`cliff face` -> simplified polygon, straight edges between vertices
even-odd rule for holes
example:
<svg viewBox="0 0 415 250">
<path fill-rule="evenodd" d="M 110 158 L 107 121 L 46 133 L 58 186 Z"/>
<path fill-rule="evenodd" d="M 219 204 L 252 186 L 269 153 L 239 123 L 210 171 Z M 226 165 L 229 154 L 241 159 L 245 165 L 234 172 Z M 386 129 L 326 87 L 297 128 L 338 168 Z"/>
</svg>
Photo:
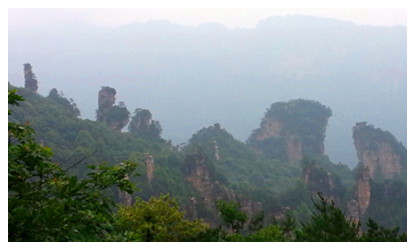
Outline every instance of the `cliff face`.
<svg viewBox="0 0 415 250">
<path fill-rule="evenodd" d="M 151 183 L 154 177 L 154 160 L 152 155 L 150 154 L 148 154 L 145 158 L 144 162 L 145 162 L 146 171 L 147 175 L 147 181 L 148 185 L 151 185 Z"/>
<path fill-rule="evenodd" d="M 216 201 L 221 200 L 232 200 L 240 202 L 241 206 L 241 210 L 245 212 L 249 215 L 259 212 L 262 208 L 262 204 L 260 202 L 256 202 L 236 194 L 233 190 L 228 188 L 217 180 L 215 180 L 215 172 L 212 165 L 207 160 L 204 154 L 198 151 L 197 153 L 187 156 L 185 161 L 184 168 L 183 168 L 186 178 L 198 192 L 200 195 L 200 200 L 193 197 L 191 199 L 193 210 L 188 213 L 198 217 L 203 217 L 208 220 L 211 224 L 216 225 L 219 221 L 219 217 L 216 206 Z M 203 207 L 203 211 L 197 211 L 198 207 Z"/>
<path fill-rule="evenodd" d="M 286 102 L 282 102 L 274 103 L 266 113 L 260 125 L 260 128 L 255 130 L 248 140 L 248 144 L 256 148 L 265 155 L 270 158 L 274 158 L 291 163 L 298 163 L 303 157 L 307 156 L 320 155 L 324 154 L 324 145 L 325 131 L 328 123 L 328 119 L 331 115 L 331 110 L 317 102 L 299 99 Z"/>
<path fill-rule="evenodd" d="M 370 202 L 371 194 L 370 177 L 370 173 L 369 168 L 365 167 L 363 167 L 358 174 L 355 189 L 355 197 L 357 201 L 359 212 L 359 217 L 363 216 L 369 206 Z"/>
<path fill-rule="evenodd" d="M 129 121 L 129 112 L 125 106 L 124 102 L 120 102 L 119 105 L 114 105 L 116 98 L 115 99 L 116 91 L 114 88 L 107 87 L 103 87 L 99 92 L 98 97 L 97 121 L 101 122 L 105 124 L 110 128 L 114 130 L 119 131 L 127 125 Z"/>
<path fill-rule="evenodd" d="M 388 132 L 364 123 L 357 123 L 353 129 L 353 135 L 354 143 L 360 164 L 368 168 L 370 178 L 374 180 L 386 180 L 405 175 L 406 169 L 406 150 L 404 146 L 396 140 L 396 138 Z"/>
<path fill-rule="evenodd" d="M 350 218 L 357 222 L 362 219 L 365 215 L 371 203 L 372 193 L 370 170 L 367 166 L 359 165 L 357 171 L 356 182 L 354 190 L 354 199 L 350 200 L 347 205 L 347 212 Z"/>
<path fill-rule="evenodd" d="M 313 194 L 320 192 L 328 199 L 333 201 L 339 205 L 343 203 L 341 199 L 344 188 L 339 178 L 335 175 L 334 175 L 315 165 L 314 161 L 310 160 L 305 160 L 304 158 L 303 163 L 303 171 L 302 175 L 303 181 L 309 191 Z"/>
<path fill-rule="evenodd" d="M 406 182 L 406 148 L 400 143 L 396 139 L 393 135 L 388 132 L 362 122 L 356 124 L 353 128 L 353 135 L 354 143 L 359 161 L 357 172 L 354 197 L 349 203 L 357 206 L 349 205 L 348 210 L 349 216 L 355 218 L 357 209 L 357 217 L 361 219 L 371 215 L 366 215 L 370 209 L 377 210 L 372 203 L 384 197 L 390 196 L 389 191 L 385 191 L 383 187 L 390 185 L 395 181 Z M 395 197 L 388 197 L 391 202 Z M 374 185 L 379 187 L 374 189 Z"/>
</svg>

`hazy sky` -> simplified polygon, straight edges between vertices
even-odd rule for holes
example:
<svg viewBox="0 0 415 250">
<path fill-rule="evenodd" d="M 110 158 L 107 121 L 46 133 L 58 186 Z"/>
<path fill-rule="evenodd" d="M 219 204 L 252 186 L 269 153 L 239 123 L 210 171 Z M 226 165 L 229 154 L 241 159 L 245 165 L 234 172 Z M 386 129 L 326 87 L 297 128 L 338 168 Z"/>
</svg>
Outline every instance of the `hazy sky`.
<svg viewBox="0 0 415 250">
<path fill-rule="evenodd" d="M 174 23 L 196 26 L 202 23 L 211 22 L 221 23 L 229 28 L 252 28 L 256 26 L 257 22 L 270 16 L 281 15 L 291 15 L 296 14 L 326 17 L 342 20 L 351 21 L 357 24 L 362 25 L 390 26 L 397 25 L 406 25 L 407 17 L 407 13 L 406 9 L 380 9 L 368 8 L 364 9 L 336 8 L 326 9 L 318 8 L 308 9 L 286 8 L 282 9 L 264 8 L 252 8 L 238 9 L 234 8 L 222 9 L 201 9 L 179 8 L 169 9 L 163 8 L 119 9 L 76 9 L 61 8 L 57 9 L 9 9 L 8 16 L 9 28 L 19 28 L 24 27 L 28 28 L 41 25 L 47 25 L 61 23 L 80 22 L 84 22 L 95 25 L 109 27 L 114 27 L 126 24 L 134 21 L 143 22 L 150 20 L 168 20 Z"/>
</svg>

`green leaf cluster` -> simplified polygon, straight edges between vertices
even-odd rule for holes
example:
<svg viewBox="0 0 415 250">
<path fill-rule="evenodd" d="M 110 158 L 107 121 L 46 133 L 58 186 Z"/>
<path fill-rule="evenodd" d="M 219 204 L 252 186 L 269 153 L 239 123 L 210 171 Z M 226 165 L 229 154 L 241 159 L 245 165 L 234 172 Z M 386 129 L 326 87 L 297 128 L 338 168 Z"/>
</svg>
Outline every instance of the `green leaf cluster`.
<svg viewBox="0 0 415 250">
<path fill-rule="evenodd" d="M 115 231 L 113 214 L 114 202 L 104 191 L 113 186 L 118 186 L 123 190 L 131 193 L 134 188 L 133 184 L 124 179 L 125 176 L 131 174 L 137 166 L 130 162 L 125 162 L 115 166 L 89 166 L 94 171 L 88 174 L 89 178 L 81 180 L 74 176 L 70 176 L 58 165 L 51 161 L 52 152 L 50 148 L 44 147 L 38 144 L 33 137 L 33 130 L 28 126 L 9 122 L 8 131 L 9 138 L 8 143 L 8 235 L 9 241 L 95 241 L 118 240 L 123 238 Z M 15 91 L 10 91 L 9 96 L 9 104 L 14 105 L 23 99 L 16 95 Z"/>
<path fill-rule="evenodd" d="M 178 202 L 167 195 L 163 195 L 158 197 L 151 197 L 149 201 L 145 201 L 140 199 L 135 202 L 133 206 L 121 206 L 117 214 L 117 226 L 128 236 L 128 240 L 133 241 L 161 241 L 165 242 L 178 241 L 186 241 L 194 237 L 208 228 L 201 220 L 191 221 L 184 219 L 184 213 L 180 211 Z"/>
</svg>

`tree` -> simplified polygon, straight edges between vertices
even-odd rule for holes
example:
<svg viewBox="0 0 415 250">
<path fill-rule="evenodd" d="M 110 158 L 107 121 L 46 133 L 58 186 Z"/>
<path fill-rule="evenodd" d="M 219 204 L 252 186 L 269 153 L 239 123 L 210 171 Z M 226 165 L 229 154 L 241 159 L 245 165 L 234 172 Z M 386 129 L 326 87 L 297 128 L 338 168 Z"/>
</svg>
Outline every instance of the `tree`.
<svg viewBox="0 0 415 250">
<path fill-rule="evenodd" d="M 80 116 L 80 112 L 75 102 L 70 98 L 69 100 L 64 97 L 62 91 L 60 95 L 57 90 L 54 87 L 49 93 L 48 98 L 49 98 L 61 104 L 71 112 L 74 117 L 78 117 Z"/>
<path fill-rule="evenodd" d="M 406 242 L 407 240 L 407 235 L 404 233 L 399 235 L 399 227 L 397 227 L 393 229 L 387 229 L 383 227 L 380 227 L 375 221 L 370 218 L 369 219 L 367 223 L 368 229 L 366 233 L 365 232 L 361 238 L 361 241 L 376 242 Z"/>
<path fill-rule="evenodd" d="M 244 212 L 240 210 L 241 205 L 237 202 L 230 202 L 223 200 L 218 200 L 216 203 L 218 209 L 225 226 L 231 229 L 233 233 L 237 233 L 242 229 L 248 218 L 248 216 Z"/>
<path fill-rule="evenodd" d="M 266 227 L 258 231 L 257 232 L 246 237 L 247 241 L 258 242 L 280 242 L 285 241 L 284 233 L 278 225 L 274 224 Z"/>
<path fill-rule="evenodd" d="M 251 233 L 254 232 L 255 232 L 263 228 L 264 220 L 264 215 L 265 217 L 264 211 L 261 211 L 253 215 L 249 222 L 248 227 Z"/>
<path fill-rule="evenodd" d="M 289 240 L 293 240 L 294 238 L 294 234 L 296 226 L 296 221 L 292 212 L 293 211 L 288 211 L 286 214 L 284 219 L 279 223 L 280 227 L 283 232 L 284 236 Z"/>
<path fill-rule="evenodd" d="M 125 162 L 115 166 L 89 166 L 91 170 L 86 179 L 80 180 L 76 177 L 67 175 L 61 167 L 50 160 L 52 152 L 49 148 L 37 144 L 32 136 L 34 132 L 29 126 L 9 122 L 8 128 L 8 241 L 110 241 L 115 240 L 119 241 L 124 239 L 122 234 L 115 231 L 113 209 L 115 204 L 111 198 L 105 194 L 105 190 L 116 185 L 122 190 L 131 193 L 134 189 L 134 185 L 123 177 L 132 173 L 136 167 L 135 163 Z M 11 90 L 8 95 L 9 105 L 16 105 L 24 99 L 16 94 L 16 90 Z"/>
<path fill-rule="evenodd" d="M 196 238 L 195 236 L 206 230 L 208 227 L 199 220 L 191 221 L 184 219 L 184 213 L 179 211 L 179 206 L 176 200 L 172 199 L 167 195 L 163 195 L 159 197 L 151 197 L 149 201 L 139 200 L 135 202 L 133 206 L 121 206 L 117 214 L 118 227 L 127 234 L 129 240 L 136 241 L 185 241 Z"/>
<path fill-rule="evenodd" d="M 135 111 L 130 123 L 129 124 L 128 128 L 131 133 L 137 135 L 148 135 L 155 138 L 160 138 L 160 137 L 162 130 L 161 123 L 160 125 L 159 121 L 152 120 L 152 115 L 150 111 L 146 109 L 137 108 Z"/>
<path fill-rule="evenodd" d="M 296 241 L 313 241 L 334 242 L 341 241 L 339 242 L 354 241 L 358 240 L 359 227 L 360 225 L 346 218 L 344 214 L 340 209 L 336 207 L 333 201 L 329 202 L 321 193 L 318 193 L 318 201 L 313 201 L 314 206 L 317 211 L 312 213 L 311 220 L 308 224 L 301 223 L 302 227 L 296 231 Z"/>
</svg>

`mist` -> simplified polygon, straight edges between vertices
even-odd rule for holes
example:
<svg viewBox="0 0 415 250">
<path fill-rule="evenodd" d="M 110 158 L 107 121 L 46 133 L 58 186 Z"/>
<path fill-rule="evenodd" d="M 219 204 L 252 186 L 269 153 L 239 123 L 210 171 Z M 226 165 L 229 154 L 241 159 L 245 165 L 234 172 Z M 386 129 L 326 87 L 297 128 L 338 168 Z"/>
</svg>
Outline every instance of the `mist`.
<svg viewBox="0 0 415 250">
<path fill-rule="evenodd" d="M 52 26 L 38 26 L 27 29 L 9 29 L 9 81 L 16 86 L 23 86 L 23 63 L 30 62 L 39 81 L 39 92 L 46 96 L 53 87 L 64 93 L 65 97 L 73 98 L 80 109 L 82 118 L 95 120 L 98 92 L 102 86 L 111 86 L 117 90 L 117 101 L 123 101 L 131 112 L 139 107 L 149 109 L 163 127 L 163 138 L 170 139 L 176 144 L 186 142 L 198 129 L 218 123 L 238 139 L 245 142 L 252 130 L 257 128 L 267 108 L 274 102 L 301 98 L 316 100 L 332 109 L 333 115 L 329 120 L 325 143 L 326 152 L 332 161 L 346 163 L 352 168 L 358 163 L 353 145 L 351 129 L 356 122 L 366 121 L 391 132 L 406 145 L 406 26 L 382 27 L 357 25 L 349 21 L 340 21 L 335 19 L 296 15 L 298 16 L 273 17 L 260 21 L 254 28 L 229 28 L 219 23 L 209 23 L 192 26 L 177 24 L 167 21 L 136 22 L 111 28 L 78 22 L 56 23 Z"/>
</svg>

